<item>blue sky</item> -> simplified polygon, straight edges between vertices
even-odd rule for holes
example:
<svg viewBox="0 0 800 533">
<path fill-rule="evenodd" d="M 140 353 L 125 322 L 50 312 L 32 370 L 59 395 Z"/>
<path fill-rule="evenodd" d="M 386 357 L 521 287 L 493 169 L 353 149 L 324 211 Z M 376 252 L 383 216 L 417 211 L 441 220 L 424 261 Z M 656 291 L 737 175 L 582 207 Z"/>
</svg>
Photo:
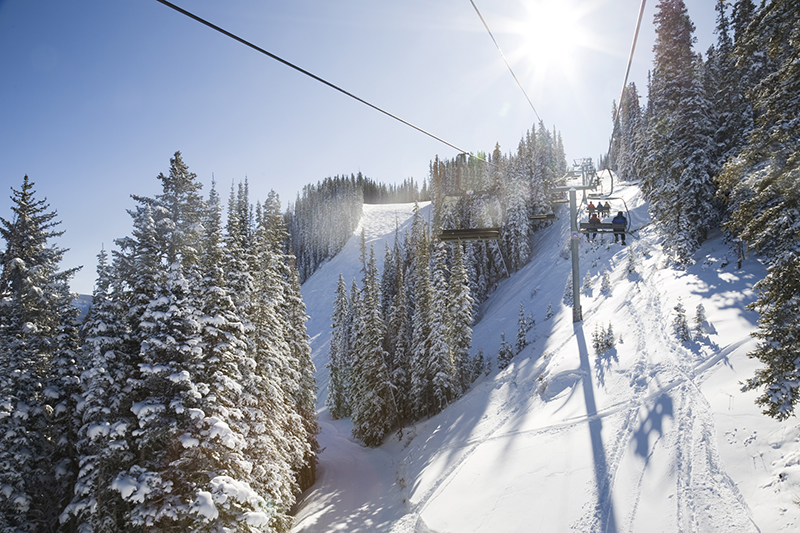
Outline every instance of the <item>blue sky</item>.
<svg viewBox="0 0 800 533">
<path fill-rule="evenodd" d="M 73 290 L 91 294 L 98 251 L 130 232 L 130 194 L 157 195 L 157 174 L 168 171 L 170 158 L 177 150 L 208 191 L 213 176 L 224 199 L 233 183 L 247 178 L 254 203 L 274 188 L 285 207 L 305 185 L 334 175 L 361 172 L 377 181 L 395 183 L 411 177 L 422 183 L 433 157 L 453 158 L 456 151 L 175 12 L 153 0 L 0 0 L 0 217 L 10 218 L 10 187 L 19 188 L 25 173 L 35 182 L 39 199 L 46 196 L 66 232 L 57 244 L 70 249 L 62 267 L 84 266 L 73 282 Z M 467 151 L 491 151 L 497 142 L 504 152 L 514 150 L 523 135 L 537 120 L 468 0 L 282 0 L 175 0 L 177 4 Z M 636 0 L 475 0 L 546 126 L 561 130 L 568 158 L 597 157 L 607 149 L 611 104 L 619 95 L 640 2 Z M 645 94 L 647 70 L 652 66 L 653 16 L 657 1 L 648 1 L 630 80 Z M 686 0 L 690 16 L 697 26 L 695 51 L 704 52 L 715 39 L 713 0 Z"/>
</svg>

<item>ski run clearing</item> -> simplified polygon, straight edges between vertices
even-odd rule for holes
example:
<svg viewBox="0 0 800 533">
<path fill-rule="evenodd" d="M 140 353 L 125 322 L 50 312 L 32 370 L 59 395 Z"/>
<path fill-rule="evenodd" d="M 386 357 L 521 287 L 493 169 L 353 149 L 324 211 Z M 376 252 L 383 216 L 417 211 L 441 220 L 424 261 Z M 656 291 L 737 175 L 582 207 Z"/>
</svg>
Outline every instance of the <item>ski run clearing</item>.
<svg viewBox="0 0 800 533">
<path fill-rule="evenodd" d="M 580 253 L 583 322 L 572 323 L 572 308 L 562 303 L 569 272 L 569 209 L 561 207 L 553 225 L 533 235 L 531 263 L 501 283 L 481 309 L 481 321 L 474 326 L 472 353 L 481 348 L 492 361 L 492 372 L 476 381 L 464 396 L 437 415 L 390 436 L 380 448 L 368 449 L 352 438 L 349 420 L 332 420 L 326 409 L 328 347 L 333 299 L 340 272 L 348 284 L 360 278 L 359 245 L 362 226 L 380 261 L 388 244 L 410 224 L 413 205 L 365 205 L 361 224 L 341 253 L 316 272 L 302 287 L 319 387 L 320 446 L 318 481 L 298 502 L 293 532 L 553 532 L 562 531 L 633 532 L 771 532 L 800 530 L 800 425 L 795 417 L 782 424 L 761 414 L 754 402 L 757 393 L 741 393 L 741 384 L 760 364 L 746 356 L 755 346 L 756 313 L 745 308 L 756 297 L 752 287 L 766 272 L 758 257 L 747 257 L 740 270 L 721 234 L 713 235 L 696 255 L 696 263 L 683 271 L 666 267 L 658 236 L 653 232 L 645 203 L 636 185 L 621 185 L 613 192 L 612 213 L 627 207 L 632 235 L 624 248 L 607 235 L 592 244 L 581 238 Z M 528 336 L 530 343 L 503 372 L 497 370 L 496 358 L 502 331 L 508 340 L 516 336 L 520 302 L 536 321 Z M 704 305 L 706 320 L 695 340 L 679 342 L 673 326 L 679 301 L 693 330 L 698 303 Z M 612 325 L 616 346 L 599 355 L 593 347 L 593 334 Z M 629 252 L 635 255 L 635 272 L 629 273 Z M 605 272 L 611 287 L 602 290 Z M 430 206 L 422 206 L 429 219 Z"/>
</svg>

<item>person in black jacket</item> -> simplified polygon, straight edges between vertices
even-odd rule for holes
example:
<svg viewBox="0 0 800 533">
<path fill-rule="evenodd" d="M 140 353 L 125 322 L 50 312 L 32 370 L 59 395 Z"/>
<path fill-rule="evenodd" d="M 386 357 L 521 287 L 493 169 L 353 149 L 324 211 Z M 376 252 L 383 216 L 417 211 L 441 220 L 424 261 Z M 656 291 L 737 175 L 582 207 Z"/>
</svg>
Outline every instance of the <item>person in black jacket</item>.
<svg viewBox="0 0 800 533">
<path fill-rule="evenodd" d="M 612 220 L 612 224 L 623 224 L 627 225 L 627 220 L 622 211 L 619 211 L 616 216 Z M 625 246 L 626 244 L 625 240 L 626 236 L 624 231 L 614 231 L 615 243 L 619 242 L 618 241 L 621 236 L 622 245 Z"/>
</svg>

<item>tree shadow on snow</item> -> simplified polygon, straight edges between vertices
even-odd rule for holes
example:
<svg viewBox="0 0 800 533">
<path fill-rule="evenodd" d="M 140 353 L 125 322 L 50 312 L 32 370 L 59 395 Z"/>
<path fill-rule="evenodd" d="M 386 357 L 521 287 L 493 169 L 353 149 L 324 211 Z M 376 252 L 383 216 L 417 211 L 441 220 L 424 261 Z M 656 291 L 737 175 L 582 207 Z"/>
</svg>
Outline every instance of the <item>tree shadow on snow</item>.
<svg viewBox="0 0 800 533">
<path fill-rule="evenodd" d="M 595 358 L 595 374 L 601 387 L 605 385 L 605 375 L 610 369 L 612 365 L 619 362 L 617 348 L 613 347 L 601 354 L 597 354 Z"/>
<path fill-rule="evenodd" d="M 633 438 L 636 444 L 635 453 L 646 460 L 650 453 L 650 449 L 651 435 L 658 439 L 663 433 L 663 423 L 665 415 L 673 419 L 673 403 L 671 398 L 667 393 L 663 393 L 656 401 L 652 408 L 648 410 L 647 414 L 643 419 L 640 415 L 639 427 L 634 431 Z"/>
</svg>

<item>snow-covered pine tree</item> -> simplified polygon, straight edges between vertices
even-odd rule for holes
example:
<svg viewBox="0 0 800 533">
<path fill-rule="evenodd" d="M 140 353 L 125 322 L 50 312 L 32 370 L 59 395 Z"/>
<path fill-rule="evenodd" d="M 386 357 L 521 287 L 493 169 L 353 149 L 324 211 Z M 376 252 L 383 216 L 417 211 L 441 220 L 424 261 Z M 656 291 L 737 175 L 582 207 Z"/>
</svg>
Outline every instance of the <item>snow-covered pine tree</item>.
<svg viewBox="0 0 800 533">
<path fill-rule="evenodd" d="M 611 322 L 609 322 L 608 328 L 606 328 L 600 324 L 596 324 L 595 328 L 592 335 L 592 344 L 596 355 L 602 355 L 611 349 L 616 345 L 616 340 Z"/>
<path fill-rule="evenodd" d="M 712 156 L 714 148 L 713 138 L 714 126 L 710 111 L 712 107 L 705 96 L 705 91 L 698 73 L 691 81 L 690 91 L 677 111 L 673 129 L 683 168 L 680 174 L 668 179 L 660 193 L 661 197 L 656 206 L 660 224 L 668 236 L 664 242 L 664 249 L 679 262 L 684 264 L 691 261 L 691 256 L 706 238 L 710 230 L 716 226 L 720 218 L 720 208 L 715 198 L 716 188 L 712 178 L 717 169 L 716 162 Z"/>
<path fill-rule="evenodd" d="M 738 154 L 745 142 L 746 136 L 753 126 L 752 108 L 745 98 L 742 72 L 736 65 L 736 58 L 734 54 L 734 43 L 728 9 L 729 3 L 724 0 L 717 0 L 715 7 L 717 14 L 717 43 L 709 49 L 705 68 L 706 92 L 714 107 L 715 115 L 715 167 L 720 168 L 727 158 Z"/>
<path fill-rule="evenodd" d="M 506 341 L 505 336 L 505 332 L 501 332 L 501 342 L 498 353 L 497 360 L 498 368 L 502 370 L 506 369 L 510 364 L 514 356 L 514 350 L 512 346 Z"/>
<path fill-rule="evenodd" d="M 468 284 L 467 273 L 464 263 L 464 252 L 461 244 L 457 243 L 453 245 L 453 263 L 450 277 L 447 301 L 448 305 L 448 316 L 447 331 L 448 343 L 455 372 L 457 387 L 460 394 L 468 388 L 472 380 L 471 360 L 469 355 L 472 341 L 473 301 Z"/>
<path fill-rule="evenodd" d="M 128 441 L 137 421 L 130 410 L 131 400 L 128 388 L 128 379 L 135 370 L 125 349 L 127 335 L 125 306 L 118 293 L 120 282 L 116 277 L 105 250 L 98 254 L 97 275 L 91 308 L 81 327 L 82 349 L 87 368 L 81 375 L 82 403 L 79 412 L 83 423 L 78 432 L 76 456 L 80 468 L 73 492 L 73 499 L 60 518 L 67 528 L 76 527 L 99 533 L 118 531 L 126 527 L 125 519 L 131 507 L 111 486 L 118 472 L 130 466 L 133 459 Z"/>
<path fill-rule="evenodd" d="M 381 310 L 385 321 L 388 321 L 391 307 L 396 294 L 397 286 L 397 262 L 394 257 L 395 251 L 399 250 L 399 247 L 390 248 L 387 241 L 385 248 L 383 270 L 381 278 Z M 399 228 L 395 231 L 395 242 L 398 238 Z"/>
<path fill-rule="evenodd" d="M 708 154 L 713 153 L 713 125 L 708 114 L 711 107 L 706 98 L 701 76 L 702 65 L 692 50 L 694 26 L 689 17 L 683 0 L 661 0 L 657 6 L 654 69 L 649 89 L 648 104 L 650 108 L 649 127 L 651 151 L 646 164 L 646 176 L 645 192 L 651 202 L 651 210 L 666 236 L 664 243 L 665 249 L 677 263 L 686 263 L 713 226 L 717 223 L 719 210 L 714 197 L 716 192 L 712 177 L 715 168 Z"/>
<path fill-rule="evenodd" d="M 535 156 L 534 173 L 538 178 L 541 183 L 542 190 L 548 195 L 554 186 L 556 179 L 564 175 L 566 168 L 566 160 L 562 158 L 563 154 L 563 148 L 559 151 L 554 148 L 554 140 L 549 130 L 545 127 L 544 122 L 540 120 L 538 126 L 536 134 L 537 139 Z"/>
<path fill-rule="evenodd" d="M 639 263 L 638 262 L 638 258 L 634 248 L 634 246 L 628 246 L 628 256 L 626 264 L 626 271 L 628 276 L 630 277 L 637 272 Z"/>
<path fill-rule="evenodd" d="M 161 180 L 162 192 L 156 198 L 158 206 L 165 210 L 164 217 L 170 221 L 159 225 L 159 229 L 167 233 L 163 238 L 167 244 L 166 260 L 168 265 L 173 264 L 180 255 L 184 268 L 188 269 L 197 262 L 199 251 L 197 247 L 202 233 L 201 221 L 205 208 L 203 200 L 199 193 L 202 187 L 195 174 L 190 172 L 179 151 L 170 160 L 170 170 L 168 175 L 158 174 L 157 179 Z"/>
<path fill-rule="evenodd" d="M 200 408 L 198 402 L 208 384 L 199 381 L 191 371 L 198 366 L 201 353 L 197 312 L 191 304 L 189 285 L 183 275 L 180 265 L 177 261 L 142 316 L 141 362 L 134 376 L 136 386 L 132 392 L 132 410 L 139 423 L 132 451 L 135 456 L 134 464 L 118 474 L 111 486 L 132 506 L 128 521 L 135 527 L 155 527 L 169 529 L 178 523 L 185 526 L 191 523 L 189 502 L 195 499 L 193 472 L 184 471 L 177 459 L 184 457 L 181 451 L 183 435 L 194 434 L 195 418 L 189 414 Z"/>
<path fill-rule="evenodd" d="M 520 167 L 525 158 L 526 151 L 524 141 L 521 139 L 518 151 L 518 156 L 509 164 L 508 171 L 510 175 L 505 189 L 507 194 L 504 201 L 505 207 L 505 218 L 502 235 L 503 245 L 509 262 L 508 267 L 511 271 L 517 271 L 528 261 L 530 253 L 530 247 L 528 239 L 529 221 L 526 199 L 530 197 L 529 182 L 524 179 L 523 172 Z"/>
<path fill-rule="evenodd" d="M 223 261 L 228 291 L 234 301 L 238 314 L 242 320 L 245 330 L 249 335 L 253 330 L 251 316 L 255 289 L 254 284 L 253 272 L 249 267 L 256 262 L 252 255 L 254 247 L 253 242 L 254 232 L 252 211 L 249 201 L 247 184 L 240 182 L 237 188 L 232 184 L 227 206 L 227 215 L 225 231 L 223 239 L 225 253 Z"/>
<path fill-rule="evenodd" d="M 228 202 L 226 231 L 224 237 L 224 265 L 228 290 L 244 329 L 247 350 L 240 366 L 243 419 L 240 423 L 247 435 L 245 455 L 254 458 L 250 481 L 252 488 L 263 498 L 274 504 L 275 513 L 268 525 L 280 531 L 288 529 L 291 521 L 287 514 L 298 490 L 296 475 L 308 450 L 302 423 L 294 408 L 293 395 L 297 389 L 297 377 L 288 361 L 289 349 L 280 312 L 283 301 L 283 280 L 270 245 L 274 239 L 261 223 L 256 226 L 246 181 L 232 188 Z"/>
<path fill-rule="evenodd" d="M 349 364 L 350 360 L 347 323 L 348 307 L 346 287 L 343 275 L 340 274 L 333 306 L 330 347 L 330 354 L 328 366 L 330 378 L 326 405 L 334 419 L 349 417 L 351 413 L 350 406 L 348 402 L 351 369 Z"/>
<path fill-rule="evenodd" d="M 694 329 L 695 339 L 701 338 L 705 335 L 704 324 L 706 322 L 707 318 L 705 313 L 705 309 L 702 303 L 697 305 L 694 320 Z"/>
<path fill-rule="evenodd" d="M 610 275 L 607 270 L 603 272 L 601 283 L 601 289 L 600 289 L 603 294 L 608 294 L 611 290 L 612 286 L 611 285 Z"/>
<path fill-rule="evenodd" d="M 529 324 L 528 320 L 525 315 L 524 303 L 520 302 L 520 309 L 518 319 L 518 325 L 515 349 L 515 354 L 519 354 L 529 343 L 527 338 L 527 334 L 530 330 L 532 324 Z"/>
<path fill-rule="evenodd" d="M 305 439 L 307 445 L 302 464 L 294 466 L 301 490 L 311 487 L 315 479 L 316 455 L 318 448 L 317 436 L 319 429 L 316 414 L 316 394 L 317 390 L 314 366 L 305 323 L 308 318 L 302 298 L 298 271 L 294 266 L 295 257 L 287 254 L 288 244 L 288 234 L 284 220 L 280 210 L 280 203 L 277 193 L 270 191 L 262 209 L 262 216 L 258 224 L 258 234 L 260 239 L 266 241 L 275 259 L 275 267 L 280 276 L 283 305 L 279 308 L 284 324 L 285 338 L 289 348 L 286 373 L 295 376 L 295 383 L 291 389 L 287 389 L 287 399 L 294 404 L 291 408 L 302 421 L 304 433 L 298 434 L 298 439 Z"/>
<path fill-rule="evenodd" d="M 438 413 L 458 397 L 461 391 L 459 379 L 453 358 L 454 353 L 451 343 L 454 339 L 448 335 L 448 330 L 453 331 L 454 327 L 451 321 L 454 317 L 450 314 L 447 305 L 441 305 L 448 299 L 447 262 L 447 254 L 446 245 L 438 240 L 434 245 L 433 269 L 432 278 L 433 304 L 430 315 L 431 319 L 430 330 L 430 350 L 427 363 L 432 387 L 433 400 L 431 405 L 432 413 Z"/>
<path fill-rule="evenodd" d="M 604 352 L 603 345 L 605 337 L 605 330 L 603 326 L 597 323 L 594 330 L 592 334 L 592 345 L 596 355 L 600 355 Z"/>
<path fill-rule="evenodd" d="M 581 288 L 581 294 L 591 294 L 593 286 L 593 281 L 591 273 L 589 270 L 587 270 L 582 283 Z"/>
<path fill-rule="evenodd" d="M 601 166 L 605 166 L 608 168 L 619 172 L 618 165 L 618 160 L 622 150 L 621 141 L 621 126 L 619 106 L 616 100 L 612 101 L 611 115 L 613 123 L 612 128 L 613 129 L 609 152 L 606 161 L 601 160 Z"/>
<path fill-rule="evenodd" d="M 472 365 L 471 382 L 473 382 L 479 378 L 484 372 L 486 364 L 483 348 L 478 348 L 478 349 L 472 359 Z"/>
<path fill-rule="evenodd" d="M 417 277 L 418 259 L 417 255 L 422 242 L 426 242 L 425 246 L 429 246 L 429 240 L 427 223 L 420 211 L 419 205 L 415 203 L 412 213 L 412 221 L 410 230 L 406 235 L 404 241 L 404 250 L 405 263 L 404 278 L 406 285 L 406 289 L 407 303 L 409 311 L 409 316 L 413 316 L 416 308 L 416 293 Z M 424 269 L 429 272 L 429 254 L 425 260 Z"/>
<path fill-rule="evenodd" d="M 138 357 L 140 344 L 144 335 L 140 327 L 143 315 L 150 302 L 155 296 L 158 285 L 163 282 L 165 275 L 162 265 L 162 253 L 150 204 L 146 203 L 128 211 L 133 220 L 133 230 L 131 235 L 114 241 L 120 249 L 113 252 L 115 277 L 120 283 L 117 299 L 127 307 L 125 311 L 130 335 L 124 347 L 125 352 L 134 358 Z"/>
<path fill-rule="evenodd" d="M 363 325 L 362 334 L 355 339 L 355 355 L 353 368 L 354 378 L 357 384 L 354 390 L 352 411 L 353 435 L 369 446 L 379 446 L 384 437 L 396 423 L 396 407 L 393 396 L 393 388 L 386 362 L 386 353 L 383 347 L 384 333 L 384 324 L 381 311 L 379 276 L 372 247 L 365 271 L 364 297 L 362 301 L 363 317 Z"/>
<path fill-rule="evenodd" d="M 75 295 L 69 291 L 69 280 L 69 276 L 54 276 L 50 290 L 55 296 L 53 302 L 56 306 L 58 321 L 54 339 L 53 352 L 47 379 L 44 382 L 45 409 L 51 415 L 47 435 L 48 440 L 55 445 L 50 461 L 54 468 L 54 484 L 50 489 L 51 493 L 60 496 L 61 500 L 56 503 L 56 510 L 62 511 L 72 499 L 72 493 L 79 470 L 76 448 L 81 421 L 78 409 L 82 402 L 81 395 L 80 376 L 87 363 L 80 348 L 79 327 L 78 321 L 79 311 L 73 304 Z"/>
<path fill-rule="evenodd" d="M 636 85 L 632 81 L 624 90 L 618 112 L 618 125 L 614 135 L 618 140 L 616 152 L 613 154 L 616 165 L 616 170 L 620 179 L 635 181 L 639 178 L 641 172 L 642 158 L 637 141 L 637 136 L 643 125 L 642 112 L 639 101 L 639 95 Z"/>
<path fill-rule="evenodd" d="M 407 311 L 405 285 L 402 268 L 397 268 L 397 291 L 391 307 L 387 327 L 387 337 L 391 352 L 391 364 L 389 368 L 392 383 L 394 387 L 394 396 L 397 409 L 398 424 L 402 426 L 412 419 L 412 406 L 410 394 L 411 360 L 411 327 Z"/>
<path fill-rule="evenodd" d="M 58 516 L 71 497 L 66 484 L 75 473 L 75 468 L 69 463 L 65 472 L 59 473 L 56 468 L 63 458 L 55 447 L 69 450 L 76 443 L 60 441 L 73 431 L 71 418 L 62 413 L 55 419 L 49 415 L 48 404 L 62 401 L 69 391 L 59 373 L 66 365 L 53 366 L 55 357 L 68 357 L 68 351 L 76 355 L 75 337 L 64 329 L 71 326 L 77 314 L 67 308 L 72 299 L 67 284 L 77 269 L 59 270 L 59 265 L 66 250 L 47 243 L 64 233 L 54 229 L 59 223 L 46 200 L 35 199 L 34 183 L 26 175 L 19 190 L 12 188 L 12 210 L 14 215 L 11 221 L 0 218 L 0 232 L 7 245 L 1 256 L 0 295 L 0 366 L 7 370 L 0 378 L 0 486 L 0 519 L 4 528 L 10 531 L 52 531 L 57 529 Z M 44 390 L 41 384 L 53 384 Z"/>
<path fill-rule="evenodd" d="M 610 321 L 608 327 L 605 331 L 605 334 L 603 342 L 605 350 L 603 351 L 607 351 L 613 348 L 616 344 L 615 335 L 613 331 L 613 326 Z"/>
<path fill-rule="evenodd" d="M 743 33 L 736 35 L 737 64 L 754 64 L 752 58 L 762 59 L 758 77 L 755 69 L 746 74 L 754 87 L 749 93 L 757 118 L 742 153 L 725 165 L 719 183 L 733 203 L 729 229 L 737 233 L 748 245 L 765 254 L 769 262 L 767 276 L 756 284 L 758 297 L 752 308 L 760 313 L 759 328 L 754 336 L 759 340 L 758 347 L 749 355 L 765 364 L 745 385 L 746 390 L 762 389 L 757 402 L 769 416 L 784 420 L 793 414 L 800 397 L 800 364 L 797 359 L 797 339 L 800 335 L 800 327 L 797 320 L 800 295 L 800 247 L 797 240 L 785 236 L 798 234 L 800 225 L 800 153 L 797 141 L 800 137 L 800 125 L 797 120 L 797 110 L 800 106 L 800 64 L 797 60 L 800 25 L 800 5 L 790 0 L 775 0 L 759 7 Z M 737 7 L 741 16 L 747 19 L 748 2 L 736 2 L 733 24 L 737 24 Z"/>
<path fill-rule="evenodd" d="M 231 508 L 233 500 L 210 516 L 208 512 L 197 512 L 198 505 L 207 510 L 206 500 L 211 498 L 215 483 L 229 480 L 249 489 L 245 440 L 234 422 L 240 419 L 236 407 L 242 403 L 238 396 L 240 377 L 238 365 L 244 345 L 242 326 L 225 291 L 218 247 L 220 230 L 218 198 L 212 195 L 215 213 L 207 211 L 197 192 L 200 186 L 177 155 L 171 162 L 170 177 L 159 175 L 163 193 L 154 199 L 136 197 L 144 206 L 139 209 L 140 234 L 147 237 L 154 254 L 133 246 L 134 264 L 142 260 L 155 265 L 156 272 L 169 268 L 165 278 L 156 284 L 156 292 L 140 316 L 137 328 L 139 345 L 138 366 L 128 382 L 132 385 L 128 394 L 131 410 L 138 420 L 138 428 L 130 442 L 132 461 L 125 465 L 115 465 L 119 471 L 110 486 L 131 506 L 122 519 L 132 525 L 172 530 L 231 524 L 244 521 L 248 512 L 263 515 L 265 525 L 272 513 L 264 500 L 257 506 L 247 501 L 237 502 L 238 511 Z M 206 240 L 202 239 L 202 221 L 207 227 Z M 157 213 L 154 223 L 149 222 L 148 213 Z"/>
<path fill-rule="evenodd" d="M 548 320 L 554 316 L 554 311 L 552 306 L 552 302 L 548 302 L 548 305 L 545 312 L 545 320 Z"/>
<path fill-rule="evenodd" d="M 288 282 L 281 249 L 283 234 L 282 228 L 271 223 L 276 216 L 273 209 L 272 216 L 258 209 L 253 234 L 253 246 L 248 265 L 248 271 L 252 272 L 254 293 L 251 299 L 253 332 L 251 336 L 255 345 L 247 389 L 256 402 L 249 414 L 253 433 L 261 433 L 260 439 L 253 439 L 249 452 L 252 457 L 259 457 L 259 464 L 255 466 L 253 487 L 261 494 L 267 493 L 275 505 L 277 513 L 275 527 L 282 531 L 291 526 L 289 511 L 299 490 L 297 474 L 302 470 L 311 453 L 312 440 L 307 433 L 304 421 L 297 408 L 301 377 L 299 355 L 294 336 L 305 332 L 295 333 L 287 312 L 289 305 Z"/>
<path fill-rule="evenodd" d="M 247 364 L 248 344 L 244 326 L 228 291 L 223 270 L 224 258 L 220 200 L 213 181 L 206 209 L 202 219 L 203 237 L 199 244 L 199 280 L 194 286 L 198 309 L 203 363 L 191 373 L 197 381 L 207 383 L 208 391 L 198 403 L 205 416 L 201 420 L 198 412 L 194 431 L 182 435 L 187 449 L 183 461 L 184 466 L 207 472 L 205 476 L 197 476 L 195 483 L 195 498 L 191 509 L 197 523 L 208 529 L 236 526 L 243 529 L 251 512 L 259 516 L 265 526 L 274 520 L 274 507 L 262 497 L 247 499 L 244 494 L 254 494 L 250 470 L 241 466 L 254 459 L 246 453 L 246 442 L 250 434 L 243 423 L 245 398 L 242 393 L 243 369 Z M 226 492 L 228 486 L 235 486 L 241 490 L 236 498 Z M 212 439 L 214 433 L 218 433 L 219 439 Z"/>
<path fill-rule="evenodd" d="M 691 334 L 686 315 L 685 308 L 679 296 L 677 304 L 673 308 L 676 314 L 672 324 L 674 332 L 681 342 L 687 342 L 691 340 Z"/>
<path fill-rule="evenodd" d="M 433 309 L 435 305 L 435 294 L 430 275 L 430 260 L 429 243 L 427 235 L 424 231 L 420 238 L 416 239 L 413 266 L 414 308 L 412 318 L 411 374 L 411 397 L 415 418 L 421 418 L 433 414 L 433 377 L 430 373 L 429 362 L 432 350 L 432 337 Z"/>
</svg>

